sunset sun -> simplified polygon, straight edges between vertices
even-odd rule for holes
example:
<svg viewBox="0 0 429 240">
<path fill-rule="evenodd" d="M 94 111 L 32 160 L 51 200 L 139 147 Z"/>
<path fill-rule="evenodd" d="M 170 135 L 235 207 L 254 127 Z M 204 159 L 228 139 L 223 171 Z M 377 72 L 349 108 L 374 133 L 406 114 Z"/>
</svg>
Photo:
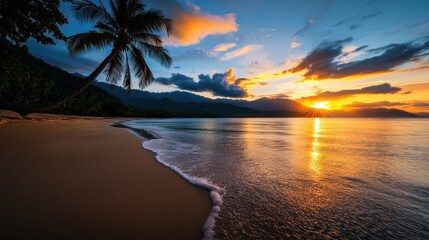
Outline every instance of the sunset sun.
<svg viewBox="0 0 429 240">
<path fill-rule="evenodd" d="M 325 102 L 319 102 L 312 105 L 311 106 L 312 108 L 319 109 L 330 109 L 330 106 L 328 104 L 330 103 L 327 101 L 323 101 Z"/>
</svg>

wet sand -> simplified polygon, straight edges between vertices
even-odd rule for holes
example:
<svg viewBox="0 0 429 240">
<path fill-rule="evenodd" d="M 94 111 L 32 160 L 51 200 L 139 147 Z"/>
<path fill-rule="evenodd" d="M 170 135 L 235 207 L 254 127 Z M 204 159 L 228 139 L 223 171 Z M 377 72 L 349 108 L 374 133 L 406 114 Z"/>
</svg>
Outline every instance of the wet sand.
<svg viewBox="0 0 429 240">
<path fill-rule="evenodd" d="M 169 169 L 156 162 L 154 154 L 140 147 L 142 140 L 124 129 L 111 127 L 115 119 L 76 119 L 60 120 L 53 118 L 49 120 L 45 117 L 34 117 L 40 120 L 3 120 L 0 129 L 0 239 L 201 239 L 203 235 L 202 228 L 211 208 L 211 202 L 208 191 L 194 186 L 187 182 Z"/>
</svg>

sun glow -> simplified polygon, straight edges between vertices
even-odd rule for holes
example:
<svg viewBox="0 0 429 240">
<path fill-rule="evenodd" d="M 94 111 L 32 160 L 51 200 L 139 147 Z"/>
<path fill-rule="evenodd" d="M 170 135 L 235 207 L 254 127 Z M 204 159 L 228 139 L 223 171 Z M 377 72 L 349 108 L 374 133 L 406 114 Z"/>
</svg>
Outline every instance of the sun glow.
<svg viewBox="0 0 429 240">
<path fill-rule="evenodd" d="M 330 109 L 330 106 L 328 104 L 330 103 L 327 101 L 323 102 L 320 102 L 312 105 L 311 107 L 317 109 Z"/>
</svg>

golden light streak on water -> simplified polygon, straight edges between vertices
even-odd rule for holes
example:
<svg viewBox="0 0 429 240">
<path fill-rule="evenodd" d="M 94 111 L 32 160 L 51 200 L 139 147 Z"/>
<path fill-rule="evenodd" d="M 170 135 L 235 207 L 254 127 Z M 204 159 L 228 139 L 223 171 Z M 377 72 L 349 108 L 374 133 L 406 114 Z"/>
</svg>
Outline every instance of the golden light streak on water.
<svg viewBox="0 0 429 240">
<path fill-rule="evenodd" d="M 313 136 L 311 152 L 310 169 L 313 174 L 317 176 L 320 175 L 321 171 L 319 160 L 320 155 L 319 150 L 320 152 L 320 144 L 319 140 L 320 136 L 320 121 L 319 117 L 314 119 L 313 130 Z"/>
</svg>

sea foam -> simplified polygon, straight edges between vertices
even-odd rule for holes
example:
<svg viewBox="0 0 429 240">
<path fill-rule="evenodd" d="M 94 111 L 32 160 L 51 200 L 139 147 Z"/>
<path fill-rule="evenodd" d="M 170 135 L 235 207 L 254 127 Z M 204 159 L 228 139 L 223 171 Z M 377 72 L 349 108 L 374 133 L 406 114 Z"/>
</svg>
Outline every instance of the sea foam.
<svg viewBox="0 0 429 240">
<path fill-rule="evenodd" d="M 132 121 L 121 122 L 122 125 L 129 127 L 134 134 L 141 136 L 137 129 L 146 131 L 156 138 L 154 139 L 147 139 L 142 143 L 142 147 L 155 153 L 156 153 L 156 158 L 158 162 L 174 171 L 187 181 L 196 186 L 201 187 L 210 191 L 210 196 L 213 206 L 209 215 L 203 227 L 204 234 L 203 239 L 208 239 L 206 240 L 214 239 L 214 229 L 223 201 L 223 196 L 225 192 L 225 189 L 214 184 L 207 179 L 202 177 L 193 176 L 189 174 L 185 173 L 185 171 L 177 166 L 170 163 L 165 159 L 173 157 L 172 154 L 177 153 L 191 151 L 195 150 L 193 145 L 176 142 L 168 141 L 164 138 L 168 134 L 160 128 L 148 127 L 141 128 L 142 126 Z"/>
</svg>

